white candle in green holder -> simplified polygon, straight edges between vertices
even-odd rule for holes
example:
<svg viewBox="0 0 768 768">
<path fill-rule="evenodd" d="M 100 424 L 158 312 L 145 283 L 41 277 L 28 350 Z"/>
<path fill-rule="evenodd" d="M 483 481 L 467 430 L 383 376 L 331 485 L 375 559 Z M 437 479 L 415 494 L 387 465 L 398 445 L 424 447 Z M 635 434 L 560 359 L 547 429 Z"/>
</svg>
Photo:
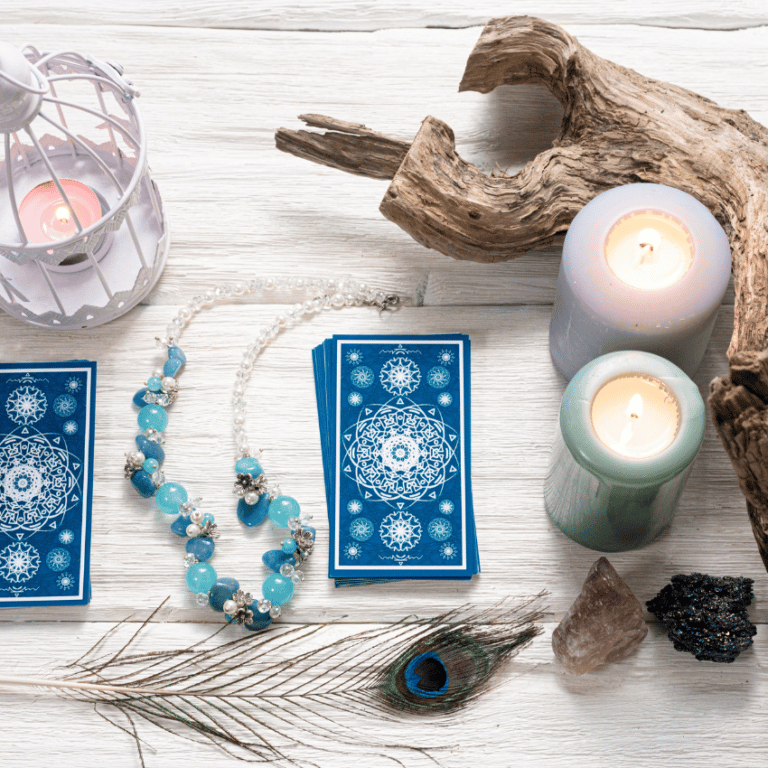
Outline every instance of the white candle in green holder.
<svg viewBox="0 0 768 768">
<path fill-rule="evenodd" d="M 588 548 L 608 552 L 638 549 L 650 543 L 669 525 L 704 435 L 705 407 L 697 386 L 678 366 L 657 355 L 636 350 L 608 353 L 587 364 L 573 377 L 564 394 L 544 491 L 546 509 L 551 519 L 568 537 Z"/>
<path fill-rule="evenodd" d="M 731 267 L 730 247 L 724 231 L 702 203 L 680 190 L 658 184 L 633 184 L 611 189 L 590 201 L 575 217 L 565 238 L 550 328 L 550 350 L 555 366 L 569 380 L 583 365 L 605 353 L 627 348 L 657 353 L 675 363 L 692 377 L 703 358 L 729 278 Z"/>
</svg>

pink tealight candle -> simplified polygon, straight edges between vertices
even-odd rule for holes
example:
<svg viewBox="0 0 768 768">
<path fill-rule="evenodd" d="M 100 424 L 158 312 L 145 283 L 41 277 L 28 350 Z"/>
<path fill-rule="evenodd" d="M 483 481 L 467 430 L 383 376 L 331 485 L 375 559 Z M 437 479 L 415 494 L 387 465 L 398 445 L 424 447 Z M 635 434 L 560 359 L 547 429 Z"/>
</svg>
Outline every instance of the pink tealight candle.
<svg viewBox="0 0 768 768">
<path fill-rule="evenodd" d="M 25 196 L 19 208 L 20 219 L 27 238 L 31 243 L 44 243 L 62 240 L 77 234 L 74 212 L 84 230 L 103 217 L 101 203 L 93 190 L 79 181 L 68 179 L 60 179 L 59 183 L 65 192 L 71 207 L 67 205 L 53 181 L 46 182 L 35 187 Z"/>
</svg>

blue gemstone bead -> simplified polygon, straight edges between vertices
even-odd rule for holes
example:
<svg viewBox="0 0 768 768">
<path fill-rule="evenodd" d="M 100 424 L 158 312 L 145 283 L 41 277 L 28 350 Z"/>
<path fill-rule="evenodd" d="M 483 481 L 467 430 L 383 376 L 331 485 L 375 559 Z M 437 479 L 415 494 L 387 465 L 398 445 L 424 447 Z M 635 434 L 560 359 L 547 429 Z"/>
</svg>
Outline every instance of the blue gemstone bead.
<svg viewBox="0 0 768 768">
<path fill-rule="evenodd" d="M 295 558 L 291 555 L 285 553 L 281 550 L 274 549 L 276 550 L 269 550 L 262 555 L 262 560 L 264 564 L 276 573 L 278 573 L 281 566 L 285 563 L 290 563 L 292 566 L 295 562 Z"/>
<path fill-rule="evenodd" d="M 157 489 L 156 496 L 156 502 L 161 511 L 167 514 L 177 514 L 179 511 L 179 506 L 188 500 L 188 495 L 184 487 L 177 483 L 167 482 L 162 485 Z"/>
<path fill-rule="evenodd" d="M 238 517 L 242 523 L 248 527 L 254 527 L 260 525 L 264 520 L 267 514 L 269 507 L 269 498 L 268 494 L 262 494 L 256 504 L 250 505 L 246 503 L 244 499 L 240 499 L 238 504 L 237 513 Z"/>
<path fill-rule="evenodd" d="M 163 368 L 163 372 L 165 376 L 172 377 L 176 374 L 183 365 L 181 361 L 175 358 L 169 358 L 165 363 Z"/>
<path fill-rule="evenodd" d="M 186 552 L 193 555 L 201 562 L 205 562 L 213 555 L 215 548 L 215 542 L 209 538 L 200 537 L 196 538 L 191 538 L 187 541 L 186 548 Z"/>
<path fill-rule="evenodd" d="M 253 607 L 252 605 L 253 617 L 252 621 L 244 624 L 245 628 L 251 631 L 258 631 L 266 628 L 272 623 L 272 619 L 269 613 L 261 613 L 255 609 L 255 604 Z"/>
<path fill-rule="evenodd" d="M 170 346 L 168 349 L 168 359 L 176 359 L 180 361 L 183 366 L 187 361 L 186 356 L 182 349 L 176 346 Z"/>
<path fill-rule="evenodd" d="M 144 398 L 145 395 L 149 390 L 145 387 L 135 393 L 132 399 L 134 404 L 140 408 L 143 408 L 147 404 Z"/>
<path fill-rule="evenodd" d="M 258 461 L 252 457 L 243 457 L 236 462 L 235 467 L 235 472 L 245 474 L 250 473 L 254 478 L 263 473 L 263 469 Z"/>
<path fill-rule="evenodd" d="M 275 573 L 266 578 L 262 586 L 262 592 L 265 599 L 270 600 L 273 605 L 283 605 L 290 601 L 293 595 L 294 587 L 293 583 L 291 579 Z"/>
<path fill-rule="evenodd" d="M 159 433 L 165 431 L 168 423 L 168 415 L 164 408 L 155 404 L 147 404 L 140 411 L 137 418 L 139 426 L 143 430 L 150 428 L 156 429 Z"/>
<path fill-rule="evenodd" d="M 208 563 L 203 562 L 191 565 L 186 573 L 186 581 L 189 588 L 195 594 L 208 592 L 217 580 L 217 575 L 215 569 Z"/>
<path fill-rule="evenodd" d="M 147 459 L 152 458 L 161 463 L 165 460 L 165 455 L 164 450 L 160 444 L 149 439 L 143 435 L 139 434 L 135 438 L 138 450 L 142 452 Z"/>
<path fill-rule="evenodd" d="M 142 466 L 145 471 L 151 475 L 159 469 L 159 464 L 156 459 L 149 458 L 144 461 Z"/>
<path fill-rule="evenodd" d="M 161 380 L 158 376 L 153 376 L 148 379 L 147 383 L 147 387 L 151 392 L 155 393 L 160 392 L 161 388 Z"/>
<path fill-rule="evenodd" d="M 180 537 L 187 538 L 186 530 L 191 522 L 189 515 L 179 515 L 170 526 L 173 533 Z"/>
<path fill-rule="evenodd" d="M 218 612 L 223 612 L 223 606 L 226 601 L 232 598 L 234 594 L 240 587 L 239 583 L 235 578 L 224 577 L 218 579 L 214 584 L 208 593 L 209 603 L 212 609 Z"/>
<path fill-rule="evenodd" d="M 297 549 L 297 544 L 295 540 L 291 539 L 285 539 L 282 543 L 281 550 L 286 554 L 292 555 Z"/>
<path fill-rule="evenodd" d="M 206 513 L 204 514 L 203 523 L 201 524 L 205 525 L 206 522 L 211 522 L 211 524 L 215 523 L 215 519 L 213 515 L 210 513 Z"/>
<path fill-rule="evenodd" d="M 138 493 L 144 498 L 148 498 L 154 495 L 155 491 L 155 487 L 148 473 L 144 470 L 140 470 L 131 475 L 131 482 Z"/>
<path fill-rule="evenodd" d="M 289 519 L 293 517 L 299 517 L 300 509 L 298 502 L 290 496 L 281 496 L 274 499 L 269 506 L 269 518 L 278 528 L 287 528 Z"/>
</svg>

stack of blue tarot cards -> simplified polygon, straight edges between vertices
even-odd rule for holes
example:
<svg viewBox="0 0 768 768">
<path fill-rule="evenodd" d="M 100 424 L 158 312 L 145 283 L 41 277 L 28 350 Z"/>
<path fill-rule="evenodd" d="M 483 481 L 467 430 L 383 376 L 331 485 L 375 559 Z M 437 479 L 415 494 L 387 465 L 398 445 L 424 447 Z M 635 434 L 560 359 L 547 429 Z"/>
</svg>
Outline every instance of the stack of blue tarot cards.
<svg viewBox="0 0 768 768">
<path fill-rule="evenodd" d="M 313 350 L 314 369 L 329 522 L 329 575 L 340 586 L 395 579 L 469 579 L 480 570 L 472 502 L 470 464 L 470 340 L 460 333 L 440 336 L 335 336 Z"/>
<path fill-rule="evenodd" d="M 89 602 L 91 593 L 89 576 L 96 370 L 96 362 L 70 361 L 51 363 L 0 364 L 0 607 L 19 607 L 41 605 L 81 605 Z"/>
</svg>

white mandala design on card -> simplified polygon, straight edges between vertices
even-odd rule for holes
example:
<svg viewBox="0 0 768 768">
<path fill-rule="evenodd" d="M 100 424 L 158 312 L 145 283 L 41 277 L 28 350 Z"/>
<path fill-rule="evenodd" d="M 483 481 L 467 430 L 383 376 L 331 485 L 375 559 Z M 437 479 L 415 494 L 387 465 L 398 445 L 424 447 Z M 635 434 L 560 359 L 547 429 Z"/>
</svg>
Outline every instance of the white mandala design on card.
<svg viewBox="0 0 768 768">
<path fill-rule="evenodd" d="M 460 474 L 456 457 L 457 436 L 454 430 L 444 423 L 436 409 L 425 408 L 415 403 L 397 398 L 374 411 L 370 408 L 364 409 L 355 425 L 342 437 L 345 448 L 343 470 L 362 490 L 393 506 L 399 502 L 410 505 L 440 491 L 449 479 Z"/>
<path fill-rule="evenodd" d="M 69 453 L 62 437 L 48 435 L 23 427 L 2 437 L 0 441 L 0 530 L 6 533 L 34 533 L 45 527 L 55 527 L 69 507 L 80 501 L 78 477 L 81 473 L 81 464 Z"/>
<path fill-rule="evenodd" d="M 72 589 L 75 585 L 75 580 L 72 574 L 68 573 L 63 573 L 58 576 L 56 581 L 57 585 L 61 590 L 66 591 Z"/>
<path fill-rule="evenodd" d="M 366 541 L 374 534 L 374 527 L 372 522 L 366 518 L 358 518 L 353 519 L 349 527 L 350 536 L 358 541 Z"/>
<path fill-rule="evenodd" d="M 357 560 L 362 553 L 362 545 L 357 542 L 351 542 L 346 544 L 344 548 L 344 556 L 349 560 Z"/>
<path fill-rule="evenodd" d="M 433 389 L 441 389 L 445 387 L 450 383 L 451 377 L 450 372 L 445 368 L 441 366 L 433 366 L 427 373 L 427 382 Z"/>
<path fill-rule="evenodd" d="M 404 357 L 396 357 L 383 364 L 380 373 L 380 380 L 385 390 L 391 394 L 401 396 L 410 394 L 417 389 L 421 381 L 421 374 L 418 366 L 409 359 Z"/>
<path fill-rule="evenodd" d="M 47 400 L 43 392 L 35 386 L 25 385 L 14 390 L 6 400 L 6 413 L 13 422 L 20 425 L 27 426 L 35 423 L 43 417 L 47 409 Z"/>
<path fill-rule="evenodd" d="M 452 526 L 449 520 L 445 518 L 435 518 L 428 524 L 428 533 L 431 538 L 437 541 L 444 541 L 451 537 L 452 531 Z"/>
<path fill-rule="evenodd" d="M 350 380 L 355 387 L 362 389 L 366 389 L 373 385 L 375 379 L 375 375 L 372 369 L 367 366 L 358 366 L 350 372 Z"/>
<path fill-rule="evenodd" d="M 53 408 L 56 415 L 65 418 L 71 416 L 75 411 L 77 406 L 77 402 L 75 398 L 68 394 L 61 394 L 54 401 Z"/>
<path fill-rule="evenodd" d="M 446 542 L 440 546 L 440 556 L 447 560 L 453 559 L 456 556 L 457 552 L 456 546 L 450 543 Z"/>
<path fill-rule="evenodd" d="M 384 544 L 390 549 L 399 552 L 409 551 L 420 541 L 422 532 L 421 525 L 417 518 L 407 512 L 397 511 L 385 517 L 380 526 L 379 533 Z"/>
<path fill-rule="evenodd" d="M 0 576 L 13 583 L 19 583 L 27 581 L 35 575 L 40 565 L 40 557 L 36 548 L 25 542 L 19 541 L 6 546 L 0 553 Z"/>
</svg>

